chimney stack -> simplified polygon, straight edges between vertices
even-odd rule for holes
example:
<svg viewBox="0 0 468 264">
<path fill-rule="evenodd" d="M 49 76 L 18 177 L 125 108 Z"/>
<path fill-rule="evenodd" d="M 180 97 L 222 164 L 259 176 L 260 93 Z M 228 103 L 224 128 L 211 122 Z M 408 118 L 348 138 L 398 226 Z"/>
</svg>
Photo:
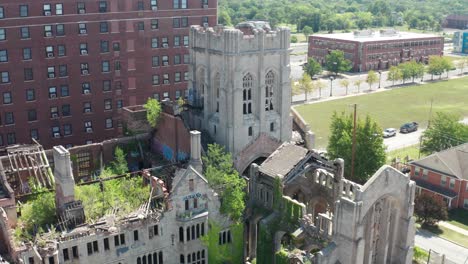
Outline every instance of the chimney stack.
<svg viewBox="0 0 468 264">
<path fill-rule="evenodd" d="M 190 131 L 191 141 L 191 154 L 190 165 L 200 173 L 202 173 L 202 169 L 201 150 L 201 132 L 194 130 L 195 131 Z"/>
<path fill-rule="evenodd" d="M 53 152 L 55 168 L 54 171 L 54 176 L 56 187 L 56 206 L 59 213 L 63 208 L 66 203 L 73 202 L 75 199 L 74 194 L 74 190 L 75 184 L 72 169 L 69 151 L 60 145 L 53 148 Z"/>
</svg>

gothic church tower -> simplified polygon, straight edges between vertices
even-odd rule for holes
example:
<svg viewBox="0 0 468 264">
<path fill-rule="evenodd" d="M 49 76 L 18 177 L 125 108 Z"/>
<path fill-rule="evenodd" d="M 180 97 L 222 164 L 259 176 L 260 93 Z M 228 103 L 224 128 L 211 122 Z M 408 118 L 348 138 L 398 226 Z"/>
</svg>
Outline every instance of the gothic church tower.
<svg viewBox="0 0 468 264">
<path fill-rule="evenodd" d="M 291 139 L 292 121 L 290 114 L 291 95 L 290 72 L 290 31 L 286 28 L 280 28 L 275 31 L 270 31 L 265 23 L 252 22 L 239 25 L 236 29 L 219 27 L 211 28 L 206 28 L 195 26 L 191 28 L 190 40 L 189 101 L 199 112 L 192 120 L 192 126 L 209 133 L 213 140 L 219 144 L 224 145 L 233 155 L 236 168 L 242 171 L 253 161 L 260 157 L 266 157 L 274 151 L 281 142 L 287 141 Z"/>
</svg>

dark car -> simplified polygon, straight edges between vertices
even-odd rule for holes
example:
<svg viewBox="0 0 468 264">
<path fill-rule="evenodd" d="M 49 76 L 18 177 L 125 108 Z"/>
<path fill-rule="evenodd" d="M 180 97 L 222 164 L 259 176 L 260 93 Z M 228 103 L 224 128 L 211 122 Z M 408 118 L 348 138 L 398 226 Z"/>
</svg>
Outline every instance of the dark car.
<svg viewBox="0 0 468 264">
<path fill-rule="evenodd" d="M 418 127 L 418 123 L 416 122 L 408 122 L 410 123 L 406 123 L 400 127 L 400 133 L 409 133 L 415 131 L 417 131 Z"/>
</svg>

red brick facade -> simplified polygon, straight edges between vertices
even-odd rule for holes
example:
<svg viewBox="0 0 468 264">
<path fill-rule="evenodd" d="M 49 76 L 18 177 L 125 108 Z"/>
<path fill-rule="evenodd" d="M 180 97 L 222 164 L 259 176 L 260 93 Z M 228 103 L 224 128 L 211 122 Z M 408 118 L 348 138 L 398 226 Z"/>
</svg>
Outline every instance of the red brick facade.
<svg viewBox="0 0 468 264">
<path fill-rule="evenodd" d="M 414 165 L 411 165 L 411 179 L 416 181 L 420 181 L 431 184 L 430 185 L 439 187 L 445 192 L 453 192 L 455 195 L 455 197 L 448 197 L 452 195 L 445 195 L 433 190 L 429 190 L 429 188 L 425 188 L 419 185 L 416 189 L 416 192 L 428 192 L 432 194 L 439 199 L 444 201 L 448 203 L 448 208 L 463 208 L 468 209 L 468 181 L 454 177 L 454 176 L 447 175 Z M 445 177 L 445 180 L 441 179 Z"/>
<path fill-rule="evenodd" d="M 356 72 L 374 70 L 383 70 L 387 69 L 391 66 L 410 60 L 415 60 L 419 62 L 427 62 L 429 56 L 434 55 L 441 55 L 443 51 L 443 37 L 426 37 L 410 38 L 406 39 L 402 37 L 393 39 L 361 41 L 358 38 L 354 39 L 346 39 L 335 37 L 333 33 L 328 36 L 319 36 L 313 35 L 309 37 L 308 57 L 313 58 L 324 65 L 326 55 L 333 50 L 342 50 L 345 54 L 345 58 L 352 61 L 352 71 Z"/>
<path fill-rule="evenodd" d="M 109 0 L 105 1 L 91 0 L 68 1 L 48 0 L 2 0 L 0 4 L 0 120 L 0 147 L 17 143 L 31 143 L 31 137 L 37 137 L 45 149 L 57 145 L 81 145 L 91 142 L 97 142 L 123 135 L 120 121 L 121 107 L 144 103 L 148 97 L 169 98 L 174 99 L 179 96 L 183 96 L 187 86 L 184 76 L 188 70 L 188 44 L 189 26 L 207 23 L 213 27 L 217 22 L 217 0 L 211 0 L 156 0 Z"/>
</svg>

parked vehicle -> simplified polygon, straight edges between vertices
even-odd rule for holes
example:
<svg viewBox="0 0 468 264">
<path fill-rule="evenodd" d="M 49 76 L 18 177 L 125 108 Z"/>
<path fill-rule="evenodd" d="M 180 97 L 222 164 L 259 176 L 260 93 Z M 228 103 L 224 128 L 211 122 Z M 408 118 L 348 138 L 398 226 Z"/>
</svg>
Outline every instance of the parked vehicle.
<svg viewBox="0 0 468 264">
<path fill-rule="evenodd" d="M 408 122 L 410 123 L 406 123 L 400 127 L 400 133 L 409 133 L 415 131 L 417 131 L 418 127 L 418 123 L 416 122 Z"/>
<path fill-rule="evenodd" d="M 383 137 L 386 138 L 396 136 L 396 131 L 398 131 L 394 128 L 388 128 L 384 130 L 383 133 Z"/>
</svg>

